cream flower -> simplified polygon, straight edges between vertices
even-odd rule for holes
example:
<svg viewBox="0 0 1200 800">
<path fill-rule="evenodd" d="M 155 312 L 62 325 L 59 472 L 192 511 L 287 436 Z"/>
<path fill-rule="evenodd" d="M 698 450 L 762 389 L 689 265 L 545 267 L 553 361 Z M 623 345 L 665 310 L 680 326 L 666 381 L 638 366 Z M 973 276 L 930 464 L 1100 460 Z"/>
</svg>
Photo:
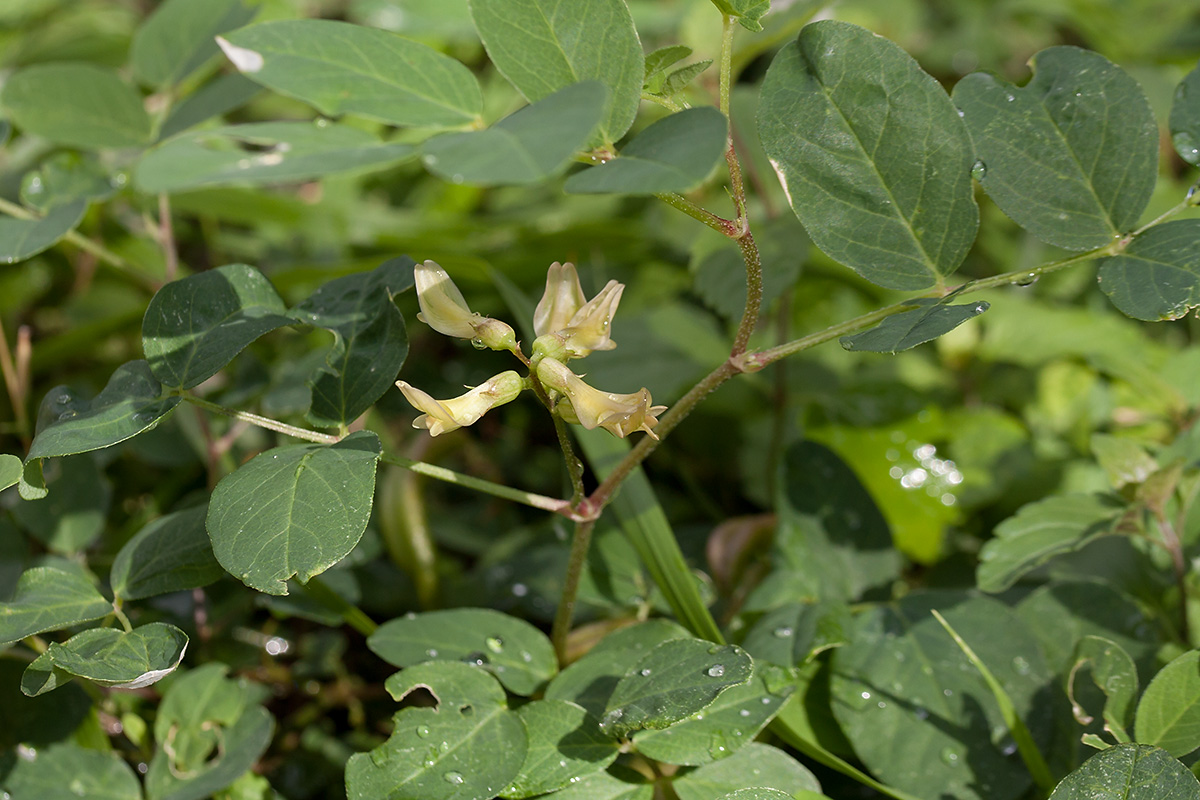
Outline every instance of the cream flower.
<svg viewBox="0 0 1200 800">
<path fill-rule="evenodd" d="M 535 344 L 535 352 L 540 350 L 550 355 L 564 347 L 569 358 L 584 357 L 593 351 L 614 349 L 616 345 L 610 338 L 611 321 L 625 286 L 615 281 L 610 281 L 596 297 L 586 302 L 575 267 L 571 263 L 561 264 L 555 261 L 548 270 L 545 292 L 535 311 L 534 320 L 535 333 L 543 343 L 541 349 Z M 561 337 L 562 345 L 545 338 L 552 335 Z"/>
<path fill-rule="evenodd" d="M 666 406 L 652 406 L 651 394 L 644 388 L 634 394 L 619 394 L 603 392 L 588 385 L 561 362 L 545 357 L 537 366 L 537 375 L 543 384 L 561 393 L 566 402 L 560 402 L 558 406 L 559 413 L 566 421 L 580 424 L 587 429 L 602 427 L 620 438 L 640 430 L 655 438 L 652 428 L 658 423 L 656 416 L 666 410 Z"/>
<path fill-rule="evenodd" d="M 511 327 L 502 321 L 484 317 L 471 311 L 460 291 L 443 268 L 434 262 L 428 260 L 414 267 L 414 279 L 418 300 L 421 310 L 417 318 L 442 334 L 453 337 L 470 339 L 472 343 L 495 350 L 516 351 L 515 333 Z"/>
<path fill-rule="evenodd" d="M 516 371 L 506 371 L 495 376 L 461 396 L 446 400 L 439 400 L 403 381 L 397 381 L 397 386 L 411 405 L 424 413 L 413 421 L 413 428 L 428 429 L 433 437 L 474 423 L 492 408 L 509 402 L 516 398 L 526 384 Z"/>
</svg>

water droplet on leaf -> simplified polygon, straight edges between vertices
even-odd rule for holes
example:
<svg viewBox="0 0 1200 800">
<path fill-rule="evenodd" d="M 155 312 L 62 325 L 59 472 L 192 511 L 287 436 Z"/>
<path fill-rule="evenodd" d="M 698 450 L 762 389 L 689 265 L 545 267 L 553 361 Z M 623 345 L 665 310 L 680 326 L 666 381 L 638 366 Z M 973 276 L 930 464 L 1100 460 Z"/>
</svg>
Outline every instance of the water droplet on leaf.
<svg viewBox="0 0 1200 800">
<path fill-rule="evenodd" d="M 725 667 L 719 663 L 710 667 L 706 672 L 707 675 L 714 678 L 721 677 L 725 674 Z"/>
<path fill-rule="evenodd" d="M 448 784 L 459 785 L 463 784 L 465 780 L 462 774 L 455 771 L 444 773 L 443 778 Z"/>
<path fill-rule="evenodd" d="M 986 176 L 987 168 L 984 162 L 980 160 L 976 160 L 971 169 L 971 176 L 978 181 L 982 181 Z"/>
</svg>

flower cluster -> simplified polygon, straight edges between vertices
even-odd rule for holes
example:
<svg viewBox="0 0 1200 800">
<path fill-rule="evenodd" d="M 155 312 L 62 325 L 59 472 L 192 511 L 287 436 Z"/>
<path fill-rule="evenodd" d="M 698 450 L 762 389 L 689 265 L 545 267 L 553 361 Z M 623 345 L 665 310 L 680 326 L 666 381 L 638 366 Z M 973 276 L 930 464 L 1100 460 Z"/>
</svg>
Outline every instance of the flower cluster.
<svg viewBox="0 0 1200 800">
<path fill-rule="evenodd" d="M 594 351 L 614 349 L 616 345 L 611 338 L 611 321 L 625 286 L 612 280 L 592 299 L 586 301 L 574 265 L 555 262 L 548 270 L 545 293 L 534 311 L 535 338 L 530 359 L 525 358 L 512 328 L 504 322 L 473 313 L 445 270 L 430 260 L 414 267 L 415 284 L 421 311 L 417 318 L 444 335 L 468 339 L 478 348 L 513 352 L 531 369 L 529 380 L 512 371 L 502 372 L 457 398 L 439 400 L 401 380 L 396 383 L 410 404 L 423 413 L 412 424 L 436 436 L 476 422 L 487 410 L 511 401 L 536 380 L 544 387 L 554 412 L 567 421 L 591 429 L 601 427 L 622 438 L 639 429 L 652 436 L 657 417 L 667 407 L 654 405 L 646 388 L 631 394 L 606 393 L 590 386 L 565 365 L 569 360 L 585 357 Z"/>
</svg>

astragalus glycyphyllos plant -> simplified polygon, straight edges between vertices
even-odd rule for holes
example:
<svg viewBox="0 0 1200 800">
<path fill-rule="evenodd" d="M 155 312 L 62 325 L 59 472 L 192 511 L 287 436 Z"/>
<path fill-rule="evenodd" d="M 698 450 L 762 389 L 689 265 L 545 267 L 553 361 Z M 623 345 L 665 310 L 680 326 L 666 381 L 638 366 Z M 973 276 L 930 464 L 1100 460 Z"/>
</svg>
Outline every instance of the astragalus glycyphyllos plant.
<svg viewBox="0 0 1200 800">
<path fill-rule="evenodd" d="M 1196 800 L 1200 709 L 1196 558 L 1200 553 L 1200 368 L 1192 310 L 1200 305 L 1200 234 L 1194 169 L 1200 161 L 1200 21 L 1187 3 L 1067 4 L 1038 16 L 1006 4 L 959 4 L 657 0 L 314 0 L 166 0 L 144 14 L 119 0 L 14 0 L 0 14 L 0 257 L 0 366 L 11 411 L 0 479 L 0 789 L 7 797 L 236 798 L 743 800 L 880 797 L 902 800 Z"/>
</svg>

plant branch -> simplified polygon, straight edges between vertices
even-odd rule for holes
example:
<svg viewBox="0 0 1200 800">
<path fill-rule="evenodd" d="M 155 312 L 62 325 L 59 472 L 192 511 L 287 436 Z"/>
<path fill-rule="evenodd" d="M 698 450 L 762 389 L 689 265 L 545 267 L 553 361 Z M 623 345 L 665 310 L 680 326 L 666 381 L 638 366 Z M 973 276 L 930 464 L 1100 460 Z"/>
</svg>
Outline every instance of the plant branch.
<svg viewBox="0 0 1200 800">
<path fill-rule="evenodd" d="M 396 465 L 425 476 L 539 509 L 559 514 L 573 520 L 577 521 L 582 518 L 572 510 L 570 501 L 546 496 L 518 489 L 460 473 L 441 467 L 385 453 L 381 458 L 384 462 Z"/>
<path fill-rule="evenodd" d="M 736 229 L 735 223 L 725 219 L 699 206 L 677 193 L 655 193 L 655 197 L 688 215 L 725 236 L 732 237 Z"/>
<path fill-rule="evenodd" d="M 558 605 L 552 627 L 551 638 L 560 664 L 566 663 L 568 637 L 575 608 L 579 585 L 586 563 L 588 551 L 595 521 L 587 520 L 576 523 L 561 600 Z"/>
<path fill-rule="evenodd" d="M 171 214 L 169 195 L 164 192 L 158 195 L 158 205 L 159 219 L 158 232 L 165 259 L 165 278 L 168 283 L 176 279 L 178 270 L 178 251 L 175 238 Z"/>
<path fill-rule="evenodd" d="M 236 419 L 252 425 L 296 438 L 320 444 L 334 444 L 340 441 L 339 437 L 290 425 L 282 422 L 248 412 L 228 408 L 190 394 L 183 394 L 182 399 L 206 410 Z"/>
</svg>

